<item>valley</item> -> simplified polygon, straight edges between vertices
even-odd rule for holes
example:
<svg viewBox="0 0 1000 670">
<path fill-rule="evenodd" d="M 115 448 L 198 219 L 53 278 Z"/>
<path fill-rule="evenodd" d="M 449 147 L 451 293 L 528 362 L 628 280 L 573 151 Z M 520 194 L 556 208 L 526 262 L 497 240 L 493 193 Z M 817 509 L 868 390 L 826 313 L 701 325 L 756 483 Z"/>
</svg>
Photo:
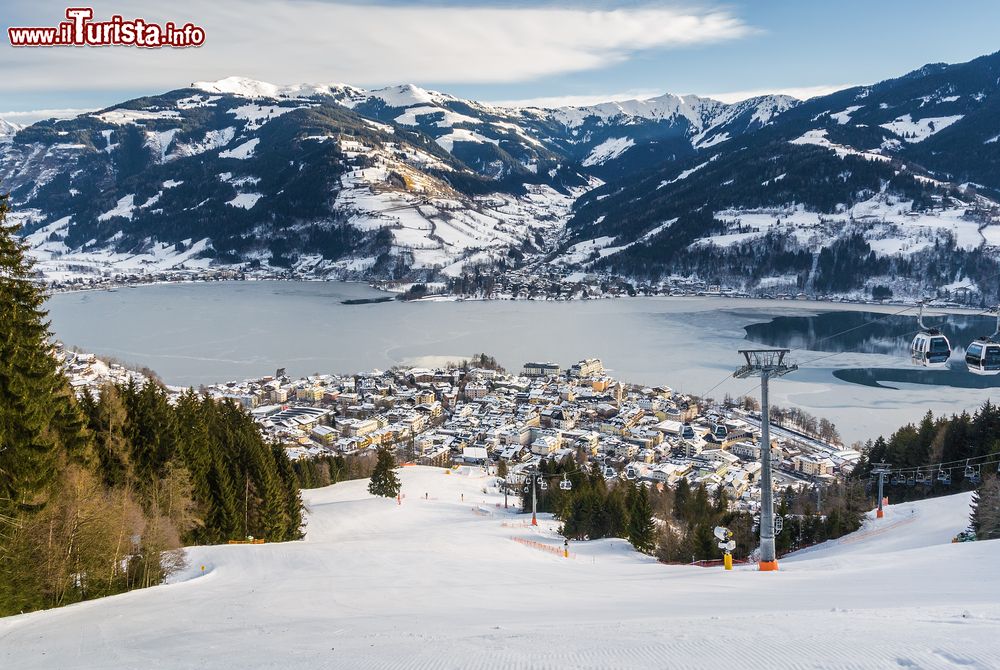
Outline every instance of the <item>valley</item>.
<svg viewBox="0 0 1000 670">
<path fill-rule="evenodd" d="M 785 96 L 760 96 L 729 104 L 702 97 L 665 94 L 655 98 L 556 108 L 502 107 L 405 84 L 372 90 L 337 84 L 281 86 L 238 77 L 200 83 L 67 119 L 6 128 L 0 142 L 0 180 L 12 195 L 13 213 L 46 281 L 77 286 L 216 272 L 272 276 L 439 284 L 439 292 L 489 298 L 495 285 L 544 265 L 563 295 L 584 295 L 585 282 L 648 286 L 647 292 L 668 293 L 685 285 L 761 297 L 783 294 L 868 301 L 875 295 L 909 302 L 927 296 L 973 305 L 994 304 L 1000 234 L 1000 179 L 995 149 L 1000 53 L 965 63 L 927 66 L 904 76 L 803 101 Z"/>
</svg>

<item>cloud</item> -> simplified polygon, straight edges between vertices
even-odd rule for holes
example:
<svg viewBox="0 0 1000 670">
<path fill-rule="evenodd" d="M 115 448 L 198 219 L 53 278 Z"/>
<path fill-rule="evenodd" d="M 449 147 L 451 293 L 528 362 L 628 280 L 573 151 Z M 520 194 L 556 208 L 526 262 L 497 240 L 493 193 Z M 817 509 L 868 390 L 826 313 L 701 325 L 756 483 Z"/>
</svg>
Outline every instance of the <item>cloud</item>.
<svg viewBox="0 0 1000 670">
<path fill-rule="evenodd" d="M 338 81 L 366 86 L 411 81 L 432 84 L 521 82 L 559 74 L 605 68 L 650 50 L 673 49 L 732 40 L 754 33 L 755 29 L 726 9 L 684 9 L 655 5 L 633 6 L 610 10 L 548 6 L 471 6 L 360 5 L 314 0 L 249 2 L 228 0 L 205 3 L 183 0 L 167 3 L 140 0 L 118 10 L 128 18 L 140 16 L 151 22 L 193 22 L 206 28 L 206 44 L 198 49 L 74 48 L 16 49 L 5 47 L 4 87 L 9 91 L 78 90 L 82 89 L 151 90 L 177 87 L 196 80 L 215 79 L 236 74 L 277 83 Z M 63 11 L 20 1 L 16 18 L 20 25 L 56 25 Z M 96 19 L 107 19 L 98 8 Z"/>
<path fill-rule="evenodd" d="M 507 100 L 489 101 L 488 104 L 506 107 L 531 107 L 554 108 L 569 106 L 589 106 L 605 102 L 648 99 L 662 95 L 664 91 L 656 89 L 639 89 L 624 92 L 587 95 L 571 95 L 536 97 L 530 98 Z"/>
<path fill-rule="evenodd" d="M 787 87 L 765 88 L 754 90 L 698 94 L 702 97 L 706 97 L 728 103 L 736 102 L 750 98 L 764 95 L 779 94 L 788 95 L 803 100 L 815 97 L 826 95 L 854 86 L 854 84 L 840 84 L 836 85 L 821 85 L 801 87 Z"/>
<path fill-rule="evenodd" d="M 16 111 L 0 112 L 0 118 L 14 124 L 23 125 L 29 125 L 41 120 L 52 118 L 62 119 L 75 117 L 79 115 L 94 110 L 88 109 L 61 108 L 63 109 L 45 109 L 26 111 Z"/>
</svg>

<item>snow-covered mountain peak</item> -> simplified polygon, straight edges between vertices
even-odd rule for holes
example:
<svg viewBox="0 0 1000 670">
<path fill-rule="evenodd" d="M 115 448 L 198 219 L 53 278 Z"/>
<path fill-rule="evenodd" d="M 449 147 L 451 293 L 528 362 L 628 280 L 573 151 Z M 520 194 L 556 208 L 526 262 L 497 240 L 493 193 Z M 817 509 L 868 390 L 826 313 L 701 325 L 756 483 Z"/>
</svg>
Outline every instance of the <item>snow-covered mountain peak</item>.
<svg viewBox="0 0 1000 670">
<path fill-rule="evenodd" d="M 0 143 L 6 143 L 11 141 L 16 133 L 22 128 L 19 125 L 9 122 L 4 119 L 0 118 Z"/>
<path fill-rule="evenodd" d="M 782 95 L 769 95 L 752 98 L 735 103 L 726 103 L 710 98 L 693 95 L 680 96 L 668 93 L 652 98 L 610 102 L 578 107 L 563 107 L 553 110 L 553 115 L 568 127 L 572 128 L 583 124 L 587 118 L 593 117 L 605 123 L 620 117 L 660 121 L 682 118 L 686 119 L 696 131 L 700 132 L 732 119 L 749 110 L 753 110 L 753 119 L 764 125 L 773 117 L 797 105 L 800 101 L 790 96 Z"/>
<path fill-rule="evenodd" d="M 192 83 L 191 87 L 208 93 L 230 95 L 249 98 L 278 98 L 285 97 L 298 98 L 324 96 L 341 96 L 345 94 L 360 93 L 361 89 L 338 83 L 320 84 L 307 84 L 277 85 L 245 77 L 233 76 L 215 81 L 200 81 Z"/>
<path fill-rule="evenodd" d="M 427 90 L 413 84 L 403 84 L 371 90 L 367 92 L 370 97 L 382 100 L 387 106 L 401 108 L 419 105 L 432 105 L 446 102 L 459 101 L 459 99 L 451 95 L 435 91 Z"/>
</svg>

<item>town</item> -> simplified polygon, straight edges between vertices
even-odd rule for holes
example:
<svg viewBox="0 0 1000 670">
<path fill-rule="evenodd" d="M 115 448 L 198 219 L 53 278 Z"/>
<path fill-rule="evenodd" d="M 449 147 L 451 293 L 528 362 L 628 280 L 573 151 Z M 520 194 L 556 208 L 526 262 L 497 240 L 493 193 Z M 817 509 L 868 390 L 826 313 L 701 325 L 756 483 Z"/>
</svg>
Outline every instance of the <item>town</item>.
<svg viewBox="0 0 1000 670">
<path fill-rule="evenodd" d="M 758 408 L 754 399 L 714 401 L 677 393 L 667 386 L 636 386 L 610 377 L 596 357 L 577 362 L 566 368 L 552 362 L 527 362 L 517 374 L 506 373 L 492 358 L 480 354 L 467 361 L 435 369 L 406 367 L 348 375 L 318 374 L 293 380 L 280 368 L 273 376 L 201 387 L 201 392 L 221 401 L 234 401 L 252 414 L 267 437 L 284 446 L 291 460 L 329 455 L 351 456 L 384 447 L 394 450 L 398 462 L 431 465 L 471 464 L 491 468 L 504 461 L 512 487 L 544 460 L 574 459 L 599 465 L 607 479 L 624 478 L 649 485 L 674 486 L 681 478 L 714 492 L 721 487 L 735 509 L 755 509 L 759 501 L 760 431 Z M 838 443 L 832 424 L 779 425 L 781 410 L 772 414 L 771 449 L 775 488 L 813 488 L 849 475 L 862 454 Z M 58 354 L 74 389 L 98 393 L 104 383 L 143 383 L 145 375 L 95 356 L 59 349 Z M 169 388 L 178 395 L 186 389 Z"/>
</svg>

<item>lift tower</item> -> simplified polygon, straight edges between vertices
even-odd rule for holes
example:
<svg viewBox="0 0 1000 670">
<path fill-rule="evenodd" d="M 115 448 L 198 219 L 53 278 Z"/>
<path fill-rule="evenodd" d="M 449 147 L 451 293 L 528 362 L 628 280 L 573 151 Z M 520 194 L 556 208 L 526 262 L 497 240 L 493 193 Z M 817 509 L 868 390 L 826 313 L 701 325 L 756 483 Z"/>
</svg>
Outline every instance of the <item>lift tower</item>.
<svg viewBox="0 0 1000 670">
<path fill-rule="evenodd" d="M 774 535 L 774 514 L 771 463 L 771 450 L 769 430 L 769 410 L 768 387 L 769 379 L 782 376 L 798 369 L 798 365 L 786 365 L 783 360 L 789 349 L 773 349 L 769 350 L 739 350 L 747 362 L 733 374 L 734 378 L 761 377 L 761 477 L 760 550 L 759 571 L 771 571 L 779 569 L 776 557 Z"/>
</svg>

